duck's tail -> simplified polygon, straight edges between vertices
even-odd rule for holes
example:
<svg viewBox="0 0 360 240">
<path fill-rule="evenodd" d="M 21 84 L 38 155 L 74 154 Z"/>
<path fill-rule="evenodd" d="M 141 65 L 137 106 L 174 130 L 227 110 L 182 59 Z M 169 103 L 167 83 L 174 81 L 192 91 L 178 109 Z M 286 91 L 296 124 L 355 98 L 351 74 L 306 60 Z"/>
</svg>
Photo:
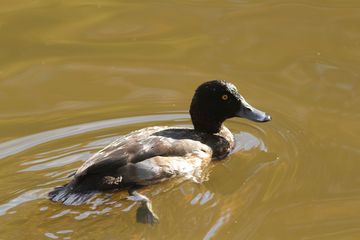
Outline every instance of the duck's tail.
<svg viewBox="0 0 360 240">
<path fill-rule="evenodd" d="M 54 188 L 53 190 L 48 193 L 49 199 L 52 201 L 56 202 L 60 202 L 66 205 L 80 205 L 84 203 L 97 193 L 97 192 L 93 191 L 83 192 L 76 191 L 71 187 L 71 183 L 66 185 Z"/>
</svg>

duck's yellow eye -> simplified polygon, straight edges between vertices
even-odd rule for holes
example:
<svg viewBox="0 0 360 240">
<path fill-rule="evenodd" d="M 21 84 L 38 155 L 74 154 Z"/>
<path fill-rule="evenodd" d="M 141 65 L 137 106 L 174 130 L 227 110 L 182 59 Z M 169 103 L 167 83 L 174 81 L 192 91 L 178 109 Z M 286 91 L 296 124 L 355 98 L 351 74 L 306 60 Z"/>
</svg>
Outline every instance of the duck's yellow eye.
<svg viewBox="0 0 360 240">
<path fill-rule="evenodd" d="M 228 99 L 228 95 L 227 94 L 223 94 L 225 95 L 222 95 L 222 100 L 227 100 Z"/>
</svg>

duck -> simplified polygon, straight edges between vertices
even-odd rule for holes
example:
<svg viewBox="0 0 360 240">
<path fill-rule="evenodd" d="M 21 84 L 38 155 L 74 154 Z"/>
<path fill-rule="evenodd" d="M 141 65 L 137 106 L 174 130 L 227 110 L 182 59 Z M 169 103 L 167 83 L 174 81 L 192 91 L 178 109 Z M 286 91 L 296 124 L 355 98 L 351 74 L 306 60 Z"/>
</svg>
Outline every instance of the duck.
<svg viewBox="0 0 360 240">
<path fill-rule="evenodd" d="M 85 203 L 96 193 L 114 191 L 127 190 L 130 198 L 141 203 L 136 213 L 136 222 L 153 224 L 159 222 L 159 218 L 153 210 L 151 200 L 139 192 L 141 188 L 175 178 L 194 179 L 200 179 L 206 168 L 212 161 L 225 159 L 231 152 L 234 147 L 234 137 L 230 130 L 224 125 L 224 121 L 234 117 L 245 118 L 257 122 L 267 122 L 271 120 L 270 115 L 251 106 L 238 91 L 235 85 L 224 80 L 212 80 L 202 83 L 195 91 L 190 106 L 190 115 L 194 127 L 180 127 L 158 126 L 149 127 L 134 131 L 117 139 L 84 162 L 76 171 L 68 184 L 54 188 L 48 195 L 50 200 L 68 205 L 79 205 Z"/>
</svg>

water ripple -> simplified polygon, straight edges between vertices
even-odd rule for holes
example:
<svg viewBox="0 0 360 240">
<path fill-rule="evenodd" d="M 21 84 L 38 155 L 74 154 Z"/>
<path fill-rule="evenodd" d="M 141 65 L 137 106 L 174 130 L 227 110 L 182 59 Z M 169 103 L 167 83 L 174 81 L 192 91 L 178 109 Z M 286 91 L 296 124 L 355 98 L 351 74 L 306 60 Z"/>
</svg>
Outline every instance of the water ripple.
<svg viewBox="0 0 360 240">
<path fill-rule="evenodd" d="M 159 121 L 172 120 L 183 118 L 188 118 L 188 114 L 162 114 L 160 115 L 153 115 L 133 117 L 112 119 L 99 121 L 71 126 L 43 132 L 27 136 L 1 143 L 0 146 L 0 159 L 13 155 L 31 148 L 40 144 L 59 139 L 101 129 L 108 128 L 130 124 L 143 123 L 155 121 Z"/>
</svg>

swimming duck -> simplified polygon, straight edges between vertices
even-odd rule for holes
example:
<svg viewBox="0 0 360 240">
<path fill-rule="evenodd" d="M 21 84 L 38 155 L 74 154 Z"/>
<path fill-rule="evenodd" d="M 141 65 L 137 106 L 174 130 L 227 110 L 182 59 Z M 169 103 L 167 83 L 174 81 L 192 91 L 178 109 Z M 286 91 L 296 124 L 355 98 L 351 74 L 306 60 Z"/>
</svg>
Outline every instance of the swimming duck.
<svg viewBox="0 0 360 240">
<path fill-rule="evenodd" d="M 73 178 L 68 184 L 54 189 L 49 193 L 49 197 L 52 201 L 61 202 L 67 205 L 78 205 L 85 202 L 98 192 L 126 189 L 133 200 L 142 202 L 137 211 L 137 221 L 144 223 L 154 223 L 158 221 L 158 217 L 153 211 L 150 199 L 136 191 L 144 186 L 164 181 L 175 177 L 196 178 L 200 177 L 205 167 L 213 160 L 219 160 L 224 158 L 230 153 L 234 146 L 234 138 L 231 132 L 222 124 L 226 119 L 234 117 L 246 118 L 258 122 L 266 122 L 272 119 L 269 114 L 256 109 L 246 102 L 234 85 L 223 80 L 213 80 L 201 84 L 196 90 L 191 102 L 190 111 L 191 118 L 194 128 L 166 127 L 149 127 L 132 132 L 116 140 L 98 152 L 86 161 L 76 172 Z"/>
</svg>

